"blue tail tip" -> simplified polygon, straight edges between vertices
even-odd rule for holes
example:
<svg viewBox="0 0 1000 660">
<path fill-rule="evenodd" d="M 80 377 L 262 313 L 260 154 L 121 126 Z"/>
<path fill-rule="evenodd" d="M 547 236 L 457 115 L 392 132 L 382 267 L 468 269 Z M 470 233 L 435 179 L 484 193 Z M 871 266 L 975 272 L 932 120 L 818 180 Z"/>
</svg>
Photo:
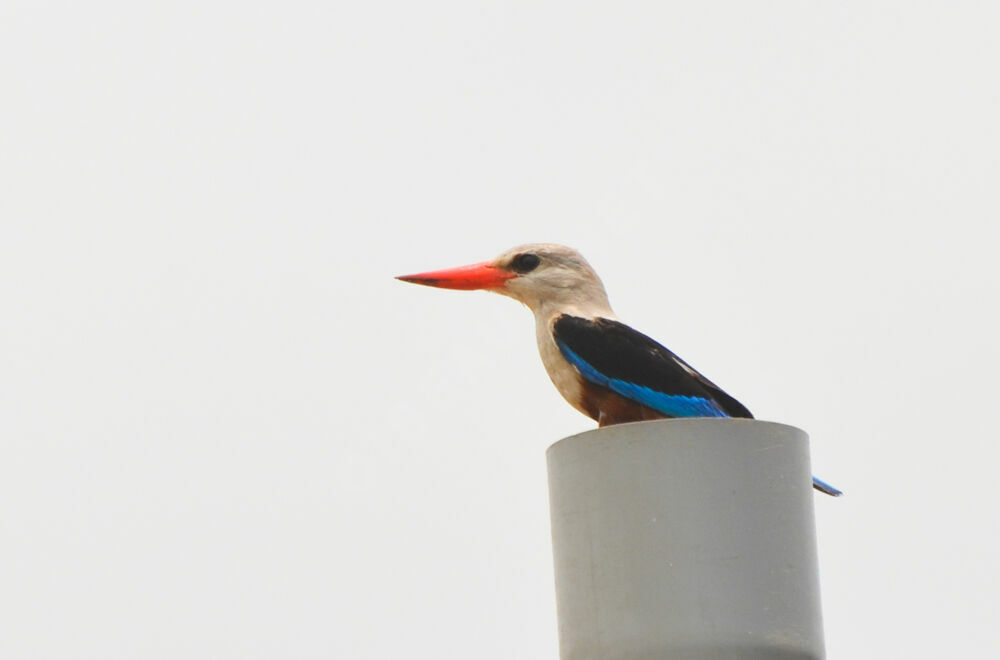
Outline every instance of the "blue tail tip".
<svg viewBox="0 0 1000 660">
<path fill-rule="evenodd" d="M 828 495 L 835 497 L 841 496 L 844 492 L 813 476 L 813 484 L 814 488 Z"/>
</svg>

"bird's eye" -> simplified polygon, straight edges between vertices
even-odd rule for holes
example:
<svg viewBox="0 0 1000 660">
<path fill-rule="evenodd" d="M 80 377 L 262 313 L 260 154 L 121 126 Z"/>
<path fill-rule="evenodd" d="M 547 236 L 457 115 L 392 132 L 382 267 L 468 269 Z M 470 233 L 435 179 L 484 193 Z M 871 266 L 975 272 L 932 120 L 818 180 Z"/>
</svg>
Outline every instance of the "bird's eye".
<svg viewBox="0 0 1000 660">
<path fill-rule="evenodd" d="M 515 256 L 510 265 L 511 270 L 522 274 L 527 273 L 537 268 L 541 260 L 536 254 L 530 253 L 526 253 Z"/>
</svg>

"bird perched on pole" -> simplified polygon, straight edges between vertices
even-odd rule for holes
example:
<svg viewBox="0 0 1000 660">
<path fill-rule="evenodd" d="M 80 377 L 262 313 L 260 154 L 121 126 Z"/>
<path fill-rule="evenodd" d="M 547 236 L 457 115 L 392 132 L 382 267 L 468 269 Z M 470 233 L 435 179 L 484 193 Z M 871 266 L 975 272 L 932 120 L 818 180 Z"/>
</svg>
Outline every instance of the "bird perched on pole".
<svg viewBox="0 0 1000 660">
<path fill-rule="evenodd" d="M 545 369 L 559 392 L 576 409 L 596 420 L 600 426 L 654 419 L 692 417 L 754 417 L 747 408 L 664 346 L 619 321 L 612 311 L 603 284 L 588 262 L 575 250 L 558 244 L 527 244 L 510 249 L 490 261 L 465 266 L 398 277 L 402 281 L 441 288 L 490 291 L 511 297 L 529 307 L 534 314 L 538 347 Z M 814 488 L 830 495 L 838 496 L 842 492 L 814 477 Z"/>
</svg>

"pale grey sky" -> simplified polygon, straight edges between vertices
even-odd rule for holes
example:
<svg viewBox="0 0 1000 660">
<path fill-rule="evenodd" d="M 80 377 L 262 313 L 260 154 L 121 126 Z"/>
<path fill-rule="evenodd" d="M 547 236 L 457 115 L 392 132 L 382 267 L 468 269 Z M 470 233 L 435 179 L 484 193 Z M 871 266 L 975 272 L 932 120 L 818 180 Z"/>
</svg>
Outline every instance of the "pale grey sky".
<svg viewBox="0 0 1000 660">
<path fill-rule="evenodd" d="M 999 10 L 987 3 L 524 3 L 64 3 L 13 1 L 0 10 L 0 111 L 0 655 L 4 658 L 485 658 L 555 658 L 556 640 L 544 451 L 551 442 L 594 426 L 562 401 L 540 367 L 529 313 L 497 295 L 417 289 L 392 276 L 485 259 L 517 243 L 550 240 L 580 248 L 603 277 L 618 316 L 666 344 L 765 419 L 798 425 L 812 435 L 813 472 L 848 492 L 842 499 L 816 497 L 827 645 L 830 658 L 997 656 L 998 524 L 996 511 L 998 319 Z"/>
</svg>

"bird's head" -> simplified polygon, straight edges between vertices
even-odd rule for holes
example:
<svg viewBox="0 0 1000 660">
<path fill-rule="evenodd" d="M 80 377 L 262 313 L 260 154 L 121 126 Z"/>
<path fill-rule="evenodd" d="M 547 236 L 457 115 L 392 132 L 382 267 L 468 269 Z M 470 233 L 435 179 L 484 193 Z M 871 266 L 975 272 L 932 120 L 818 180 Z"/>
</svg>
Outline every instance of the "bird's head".
<svg viewBox="0 0 1000 660">
<path fill-rule="evenodd" d="M 443 288 L 470 290 L 482 289 L 508 296 L 526 304 L 535 314 L 559 311 L 572 311 L 583 316 L 612 315 L 602 282 L 586 260 L 572 248 L 555 244 L 526 244 L 508 250 L 492 260 L 465 266 L 398 277 L 402 281 Z"/>
</svg>

